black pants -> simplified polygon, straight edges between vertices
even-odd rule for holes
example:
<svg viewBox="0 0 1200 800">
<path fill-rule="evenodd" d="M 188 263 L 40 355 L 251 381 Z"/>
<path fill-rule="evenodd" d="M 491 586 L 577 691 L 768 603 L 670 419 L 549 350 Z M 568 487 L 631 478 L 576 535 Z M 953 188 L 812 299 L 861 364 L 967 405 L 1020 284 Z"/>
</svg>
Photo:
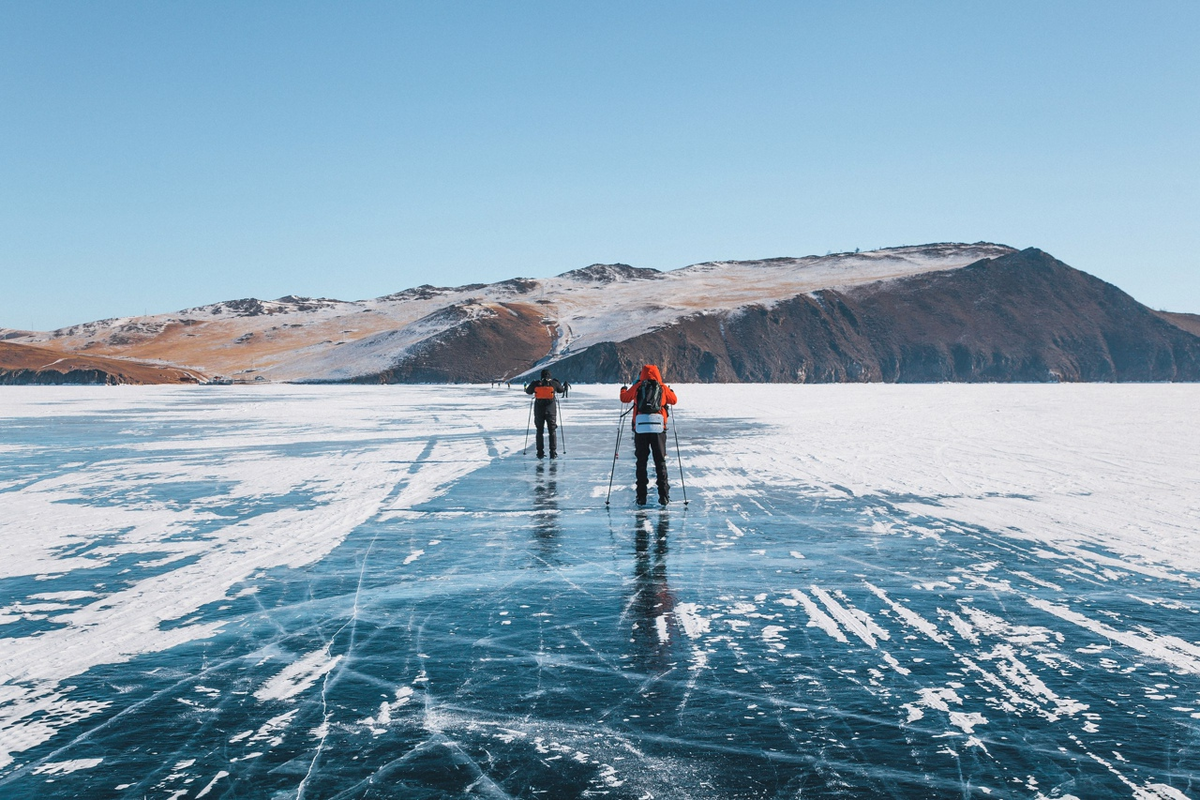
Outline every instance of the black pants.
<svg viewBox="0 0 1200 800">
<path fill-rule="evenodd" d="M 660 503 L 664 503 L 669 500 L 669 487 L 666 460 L 666 433 L 634 433 L 636 465 L 636 498 L 638 503 L 646 502 L 648 483 L 648 456 L 653 453 L 656 475 L 657 490 Z"/>
<path fill-rule="evenodd" d="M 549 438 L 549 451 L 552 458 L 557 456 L 557 439 L 556 434 L 557 424 L 556 401 L 539 399 L 534 401 L 533 415 L 536 428 L 536 447 L 538 457 L 544 457 L 545 453 L 544 440 L 544 428 L 548 428 Z"/>
</svg>

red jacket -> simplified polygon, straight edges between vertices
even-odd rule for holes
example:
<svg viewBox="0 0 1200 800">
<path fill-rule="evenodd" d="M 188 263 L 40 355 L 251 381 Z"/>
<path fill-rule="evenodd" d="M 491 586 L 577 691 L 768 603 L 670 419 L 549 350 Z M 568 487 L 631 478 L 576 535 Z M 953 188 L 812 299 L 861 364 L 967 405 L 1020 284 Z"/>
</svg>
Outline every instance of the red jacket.
<svg viewBox="0 0 1200 800">
<path fill-rule="evenodd" d="M 629 403 L 636 400 L 639 385 L 645 379 L 650 378 L 661 384 L 663 389 L 663 408 L 661 412 L 665 423 L 668 417 L 667 406 L 677 404 L 677 397 L 671 388 L 666 385 L 657 366 L 652 364 L 643 365 L 638 381 L 620 392 L 620 399 L 622 403 Z"/>
</svg>

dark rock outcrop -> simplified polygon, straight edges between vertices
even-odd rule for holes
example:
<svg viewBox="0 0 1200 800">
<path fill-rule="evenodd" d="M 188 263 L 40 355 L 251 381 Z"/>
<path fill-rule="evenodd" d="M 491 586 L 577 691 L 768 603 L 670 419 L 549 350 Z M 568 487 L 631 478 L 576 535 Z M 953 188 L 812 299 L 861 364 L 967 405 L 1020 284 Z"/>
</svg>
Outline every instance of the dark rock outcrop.
<svg viewBox="0 0 1200 800">
<path fill-rule="evenodd" d="M 526 304 L 512 303 L 500 305 L 498 312 L 464 317 L 457 325 L 418 344 L 402 357 L 395 366 L 385 371 L 352 379 L 354 383 L 476 383 L 515 375 L 540 358 L 551 348 L 553 337 L 539 309 Z"/>
<path fill-rule="evenodd" d="M 425 284 L 380 297 L 380 300 L 398 301 L 419 300 L 428 300 L 443 295 L 463 291 L 471 291 L 482 288 L 487 285 L 475 283 L 457 287 L 441 287 Z"/>
<path fill-rule="evenodd" d="M 769 306 L 750 306 L 731 313 L 697 315 L 625 341 L 599 344 L 555 363 L 555 375 L 576 382 L 627 382 L 643 363 L 658 363 L 670 380 L 681 382 L 778 382 L 1195 381 L 1200 380 L 1200 337 L 1166 320 L 1115 287 L 1032 248 L 954 270 L 883 282 L 844 292 L 828 290 L 795 297 Z"/>
<path fill-rule="evenodd" d="M 0 385 L 118 385 L 130 383 L 119 375 L 96 369 L 88 370 L 75 369 L 64 372 L 52 370 L 0 370 Z"/>
<path fill-rule="evenodd" d="M 650 268 L 640 268 L 620 263 L 615 264 L 593 264 L 586 267 L 562 273 L 559 277 L 570 278 L 596 283 L 610 283 L 619 281 L 638 280 L 652 280 L 664 277 L 660 271 Z"/>
</svg>

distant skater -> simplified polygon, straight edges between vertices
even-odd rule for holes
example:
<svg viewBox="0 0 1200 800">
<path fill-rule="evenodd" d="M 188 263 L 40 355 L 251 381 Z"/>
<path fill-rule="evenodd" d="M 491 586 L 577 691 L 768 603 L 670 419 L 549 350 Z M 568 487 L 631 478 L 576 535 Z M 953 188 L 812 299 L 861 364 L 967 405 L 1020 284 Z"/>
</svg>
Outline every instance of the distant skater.
<svg viewBox="0 0 1200 800">
<path fill-rule="evenodd" d="M 539 459 L 545 458 L 544 429 L 548 428 L 549 440 L 549 457 L 554 460 L 557 456 L 557 413 L 556 394 L 565 394 L 566 386 L 552 377 L 549 369 L 542 369 L 538 380 L 533 381 L 525 386 L 525 392 L 534 396 L 533 416 L 536 427 L 536 454 Z"/>
<path fill-rule="evenodd" d="M 620 399 L 622 403 L 636 403 L 633 419 L 636 465 L 636 502 L 640 505 L 647 503 L 648 475 L 647 459 L 652 452 L 654 458 L 659 505 L 666 506 L 669 502 L 669 485 L 666 462 L 666 433 L 668 421 L 668 406 L 677 404 L 677 397 L 673 390 L 663 382 L 661 374 L 656 364 L 643 365 L 638 381 L 631 386 L 621 388 Z"/>
</svg>

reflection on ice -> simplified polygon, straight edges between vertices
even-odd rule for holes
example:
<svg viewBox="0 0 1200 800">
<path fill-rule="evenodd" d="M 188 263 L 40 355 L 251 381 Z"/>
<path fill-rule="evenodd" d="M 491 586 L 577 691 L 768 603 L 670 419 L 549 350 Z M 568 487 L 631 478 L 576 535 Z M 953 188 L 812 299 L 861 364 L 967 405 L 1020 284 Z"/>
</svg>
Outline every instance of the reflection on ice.
<svg viewBox="0 0 1200 800">
<path fill-rule="evenodd" d="M 536 468 L 536 478 L 533 488 L 532 503 L 535 541 L 538 545 L 535 550 L 537 558 L 548 567 L 554 566 L 556 554 L 559 547 L 560 530 L 558 520 L 559 515 L 557 482 L 558 478 L 558 460 L 551 460 L 548 467 L 542 462 L 538 462 Z"/>
<path fill-rule="evenodd" d="M 664 512 L 652 513 L 658 519 L 652 523 L 647 513 L 635 513 L 632 535 L 634 546 L 634 578 L 627 613 L 632 629 L 630 641 L 636 662 L 642 670 L 656 675 L 673 669 L 671 631 L 675 626 L 675 600 L 668 581 L 667 561 L 669 525 L 669 515 Z"/>
<path fill-rule="evenodd" d="M 612 392 L 571 393 L 571 456 L 542 462 L 519 456 L 525 404 L 505 390 L 469 389 L 448 400 L 435 388 L 384 388 L 29 393 L 7 410 L 0 488 L 0 793 L 5 797 L 688 797 L 1195 797 L 1200 709 L 1197 573 L 1150 554 L 1139 539 L 1124 553 L 1110 520 L 1103 539 L 979 524 L 962 519 L 964 508 L 984 519 L 1021 495 L 1020 520 L 1075 520 L 1072 502 L 1007 476 L 1010 492 L 965 487 L 958 498 L 916 495 L 933 484 L 922 461 L 893 454 L 892 469 L 910 475 L 909 492 L 871 491 L 873 462 L 798 444 L 792 424 L 764 412 L 752 427 L 725 412 L 720 388 L 692 387 L 684 456 L 694 500 L 686 511 L 631 508 L 632 458 L 619 459 L 612 508 L 602 505 L 611 463 Z M 1042 449 L 1029 442 L 1017 454 L 1042 476 L 1073 446 L 1077 464 L 1092 459 L 1087 444 L 1059 439 Z M 852 414 L 863 387 L 843 387 L 823 413 Z M 1029 386 L 1014 395 L 1032 417 L 1056 413 Z M 859 437 L 859 449 L 899 447 L 885 436 Z M 874 401 L 895 418 L 897 397 L 888 386 Z M 1170 520 L 1168 499 L 1150 496 L 1157 520 Z M 956 402 L 978 387 L 941 387 Z M 54 432 L 73 426 L 68 449 Z"/>
</svg>

